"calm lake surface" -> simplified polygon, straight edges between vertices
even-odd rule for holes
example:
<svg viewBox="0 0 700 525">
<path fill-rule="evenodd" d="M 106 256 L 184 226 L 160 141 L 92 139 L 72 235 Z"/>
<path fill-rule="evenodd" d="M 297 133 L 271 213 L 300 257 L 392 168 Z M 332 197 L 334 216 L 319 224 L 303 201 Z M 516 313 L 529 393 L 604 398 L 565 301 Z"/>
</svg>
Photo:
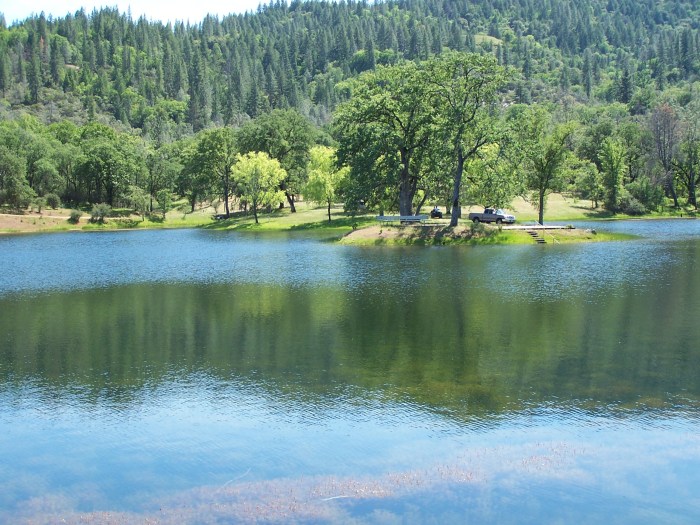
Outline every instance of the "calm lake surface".
<svg viewBox="0 0 700 525">
<path fill-rule="evenodd" d="M 637 233 L 639 240 L 598 244 L 423 248 L 357 248 L 295 236 L 266 237 L 200 230 L 77 233 L 0 237 L 0 523 L 293 523 L 699 523 L 700 509 L 700 220 L 597 222 L 593 228 Z"/>
</svg>

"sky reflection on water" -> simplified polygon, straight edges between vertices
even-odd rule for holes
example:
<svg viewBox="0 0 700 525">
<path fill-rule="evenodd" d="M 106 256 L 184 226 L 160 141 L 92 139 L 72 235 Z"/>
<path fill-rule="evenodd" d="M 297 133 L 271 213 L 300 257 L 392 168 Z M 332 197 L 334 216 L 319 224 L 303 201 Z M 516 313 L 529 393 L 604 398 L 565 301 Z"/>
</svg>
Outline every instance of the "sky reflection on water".
<svg viewBox="0 0 700 525">
<path fill-rule="evenodd" d="M 632 228 L 645 236 L 637 241 L 580 245 L 373 249 L 341 247 L 309 240 L 262 239 L 234 234 L 191 230 L 0 237 L 0 377 L 0 514 L 0 523 L 104 522 L 106 511 L 116 523 L 234 522 L 415 522 L 546 523 L 550 522 L 695 523 L 700 519 L 700 500 L 693 491 L 700 481 L 700 353 L 695 342 L 700 338 L 697 258 L 700 253 L 698 221 L 597 223 L 597 228 Z"/>
</svg>

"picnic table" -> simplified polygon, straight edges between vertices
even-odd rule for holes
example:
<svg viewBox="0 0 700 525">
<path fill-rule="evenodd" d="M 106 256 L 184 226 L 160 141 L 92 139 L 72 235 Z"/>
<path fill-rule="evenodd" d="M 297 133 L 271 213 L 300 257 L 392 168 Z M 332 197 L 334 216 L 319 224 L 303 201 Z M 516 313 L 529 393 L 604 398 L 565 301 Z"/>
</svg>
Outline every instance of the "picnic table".
<svg viewBox="0 0 700 525">
<path fill-rule="evenodd" d="M 428 215 L 407 215 L 409 216 L 401 215 L 380 215 L 375 218 L 381 222 L 397 222 L 402 224 L 409 223 L 424 223 L 428 219 Z"/>
</svg>

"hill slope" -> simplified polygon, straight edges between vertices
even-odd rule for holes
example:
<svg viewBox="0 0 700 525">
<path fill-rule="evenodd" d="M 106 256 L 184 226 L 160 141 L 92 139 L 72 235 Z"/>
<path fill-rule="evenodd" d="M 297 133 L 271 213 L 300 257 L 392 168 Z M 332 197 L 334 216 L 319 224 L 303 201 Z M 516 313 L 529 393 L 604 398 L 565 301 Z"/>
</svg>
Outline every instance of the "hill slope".
<svg viewBox="0 0 700 525">
<path fill-rule="evenodd" d="M 29 111 L 48 121 L 68 118 L 80 124 L 96 116 L 105 121 L 139 129 L 148 137 L 180 137 L 215 124 L 235 124 L 274 108 L 294 107 L 320 125 L 327 122 L 336 104 L 345 98 L 339 83 L 370 68 L 404 59 L 423 59 L 446 48 L 497 54 L 500 61 L 519 70 L 519 80 L 510 87 L 519 101 L 557 99 L 567 92 L 578 98 L 633 103 L 643 112 L 648 92 L 695 79 L 698 72 L 700 8 L 697 2 L 684 0 L 661 2 L 650 0 L 424 0 L 323 2 L 295 0 L 289 4 L 277 1 L 253 14 L 208 17 L 195 25 L 167 25 L 142 19 L 134 20 L 112 8 L 53 19 L 39 15 L 0 30 L 0 114 Z"/>
</svg>

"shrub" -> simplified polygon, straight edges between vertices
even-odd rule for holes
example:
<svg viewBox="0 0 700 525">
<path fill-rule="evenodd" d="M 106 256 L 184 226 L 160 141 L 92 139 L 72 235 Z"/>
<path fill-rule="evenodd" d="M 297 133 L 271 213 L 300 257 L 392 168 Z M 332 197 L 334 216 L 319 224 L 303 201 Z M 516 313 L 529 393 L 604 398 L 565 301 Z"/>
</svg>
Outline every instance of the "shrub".
<svg viewBox="0 0 700 525">
<path fill-rule="evenodd" d="M 620 211 L 628 215 L 642 215 L 648 212 L 647 208 L 644 205 L 628 192 L 623 192 L 623 195 L 621 197 L 619 207 Z"/>
<path fill-rule="evenodd" d="M 486 231 L 486 228 L 484 224 L 480 222 L 470 222 L 470 233 L 472 237 L 476 237 L 484 235 Z"/>
<path fill-rule="evenodd" d="M 43 208 L 46 206 L 46 199 L 43 197 L 35 197 L 32 202 L 33 206 L 36 207 L 38 213 L 41 213 Z"/>
<path fill-rule="evenodd" d="M 81 216 L 81 212 L 77 210 L 72 210 L 68 219 L 68 222 L 72 224 L 78 224 L 79 221 Z"/>
<path fill-rule="evenodd" d="M 664 203 L 664 192 L 661 186 L 652 183 L 648 177 L 640 177 L 635 181 L 626 185 L 625 188 L 629 194 L 637 201 L 643 205 L 648 210 L 656 210 Z"/>
<path fill-rule="evenodd" d="M 60 206 L 61 202 L 59 196 L 53 193 L 49 193 L 45 195 L 46 205 L 50 207 L 55 210 L 56 209 Z"/>
<path fill-rule="evenodd" d="M 104 224 L 104 219 L 111 213 L 111 207 L 107 204 L 101 203 L 93 206 L 91 213 L 90 222 Z"/>
<path fill-rule="evenodd" d="M 162 211 L 162 216 L 164 220 L 168 209 L 172 203 L 172 195 L 170 191 L 166 189 L 162 189 L 157 193 L 156 198 L 158 204 Z"/>
</svg>

